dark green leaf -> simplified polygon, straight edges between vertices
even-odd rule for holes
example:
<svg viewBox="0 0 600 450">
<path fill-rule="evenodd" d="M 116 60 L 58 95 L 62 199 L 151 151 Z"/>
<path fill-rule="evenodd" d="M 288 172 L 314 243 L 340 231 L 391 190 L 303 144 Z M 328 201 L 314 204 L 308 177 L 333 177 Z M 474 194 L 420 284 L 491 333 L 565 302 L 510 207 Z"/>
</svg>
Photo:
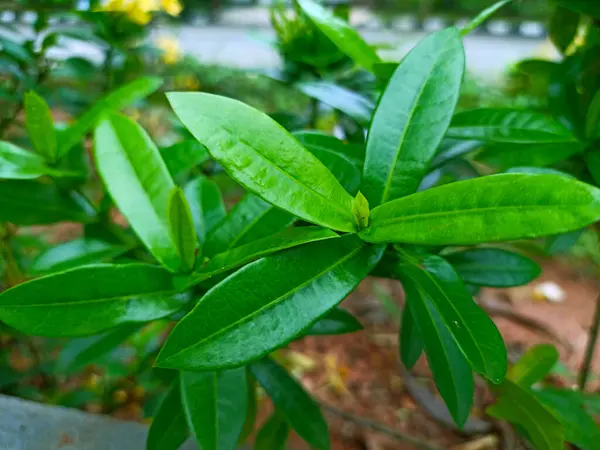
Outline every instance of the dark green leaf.
<svg viewBox="0 0 600 450">
<path fill-rule="evenodd" d="M 97 167 L 111 196 L 136 233 L 145 245 L 161 264 L 173 271 L 178 271 L 182 265 L 178 249 L 171 236 L 168 215 L 168 202 L 170 193 L 175 185 L 155 145 L 148 134 L 137 123 L 121 115 L 111 114 L 107 119 L 102 121 L 95 131 L 95 154 Z"/>
<path fill-rule="evenodd" d="M 38 153 L 50 162 L 55 162 L 57 157 L 57 137 L 51 112 L 49 107 L 42 97 L 32 91 L 25 94 L 24 99 L 25 110 L 26 116 L 25 123 L 30 139 Z"/>
<path fill-rule="evenodd" d="M 485 9 L 480 13 L 465 26 L 461 31 L 461 36 L 465 36 L 474 30 L 489 18 L 500 9 L 512 0 L 500 0 L 489 7 Z"/>
<path fill-rule="evenodd" d="M 550 38 L 559 51 L 564 54 L 576 37 L 580 21 L 580 15 L 573 11 L 563 7 L 557 6 L 551 16 L 549 27 L 549 32 Z"/>
<path fill-rule="evenodd" d="M 361 189 L 373 207 L 394 199 L 416 192 L 449 125 L 457 102 L 464 71 L 464 51 L 458 30 L 454 28 L 448 28 L 430 35 L 420 42 L 403 60 L 394 74 L 380 99 L 372 121 L 367 139 L 366 156 Z"/>
<path fill-rule="evenodd" d="M 30 269 L 31 273 L 38 274 L 61 271 L 84 265 L 105 262 L 127 251 L 126 247 L 95 239 L 80 238 L 51 247 L 39 254 L 32 264 Z"/>
<path fill-rule="evenodd" d="M 368 242 L 380 243 L 387 242 L 435 245 L 469 245 L 487 242 L 521 239 L 561 233 L 581 228 L 600 219 L 600 190 L 591 186 L 563 176 L 528 174 L 502 174 L 453 183 L 408 196 L 380 206 L 371 211 L 371 227 L 361 231 L 360 236 Z"/>
<path fill-rule="evenodd" d="M 336 335 L 350 333 L 362 330 L 363 327 L 356 317 L 345 310 L 340 308 L 334 308 L 312 326 L 306 333 L 308 335 Z"/>
<path fill-rule="evenodd" d="M 331 13 L 317 3 L 312 0 L 299 0 L 298 3 L 304 12 L 315 24 L 340 50 L 343 53 L 352 59 L 356 64 L 369 70 L 373 64 L 380 61 L 374 49 L 366 42 L 362 38 L 357 31 L 352 28 L 347 22 Z"/>
<path fill-rule="evenodd" d="M 246 374 L 247 392 L 248 396 L 247 401 L 247 409 L 245 417 L 245 421 L 239 439 L 239 443 L 243 443 L 254 433 L 258 410 L 257 386 L 254 378 L 251 374 L 249 369 L 246 365 Z"/>
<path fill-rule="evenodd" d="M 595 150 L 585 153 L 585 159 L 587 167 L 595 183 L 600 186 L 600 150 Z"/>
<path fill-rule="evenodd" d="M 188 272 L 192 270 L 194 266 L 196 255 L 196 233 L 190 207 L 180 187 L 174 187 L 171 192 L 168 202 L 168 221 L 171 234 L 171 238 L 177 248 L 182 265 L 181 267 L 183 272 Z"/>
<path fill-rule="evenodd" d="M 410 370 L 417 362 L 423 351 L 423 342 L 417 326 L 414 321 L 413 315 L 410 311 L 410 307 L 407 302 L 402 313 L 402 320 L 399 339 L 401 360 L 405 367 Z M 411 294 L 420 295 L 416 288 L 411 291 Z"/>
<path fill-rule="evenodd" d="M 561 144 L 547 144 L 537 145 L 525 144 L 521 145 L 513 144 L 496 145 L 487 147 L 474 158 L 482 163 L 496 168 L 501 171 L 520 166 L 529 166 L 538 167 L 549 166 L 561 161 L 566 160 L 570 157 L 584 150 L 584 145 L 577 143 L 565 143 Z"/>
<path fill-rule="evenodd" d="M 0 178 L 5 179 L 32 179 L 37 178 L 43 175 L 50 175 L 61 172 L 48 168 L 44 163 L 43 159 L 39 156 L 5 141 L 0 141 Z"/>
<path fill-rule="evenodd" d="M 520 144 L 540 144 L 576 142 L 575 137 L 560 123 L 548 116 L 533 111 L 504 109 L 478 109 L 455 114 L 446 136 L 457 139 L 479 140 L 486 142 Z"/>
<path fill-rule="evenodd" d="M 160 153 L 172 177 L 174 177 L 207 161 L 210 157 L 205 147 L 200 143 L 194 140 L 189 140 L 180 142 L 168 147 L 160 149 Z"/>
<path fill-rule="evenodd" d="M 595 139 L 600 138 L 600 89 L 598 89 L 589 106 L 586 118 L 586 123 L 585 134 L 588 139 Z"/>
<path fill-rule="evenodd" d="M 423 337 L 422 343 L 438 389 L 458 427 L 462 427 L 468 418 L 473 400 L 474 388 L 473 375 L 470 367 L 453 338 L 448 326 L 444 323 L 430 298 L 411 279 L 403 279 L 403 284 L 412 317 L 418 330 L 418 334 Z"/>
<path fill-rule="evenodd" d="M 185 297 L 175 294 L 171 275 L 160 267 L 141 264 L 117 265 L 105 265 L 86 266 L 32 280 L 18 285 L 0 294 L 0 319 L 7 324 L 27 334 L 52 337 L 93 335 L 118 325 L 133 322 L 145 322 L 165 317 L 181 308 Z"/>
<path fill-rule="evenodd" d="M 571 232 L 555 235 L 548 238 L 546 242 L 546 246 L 545 250 L 548 255 L 554 255 L 567 252 L 568 250 L 576 244 L 584 230 L 585 229 L 580 229 Z"/>
<path fill-rule="evenodd" d="M 223 220 L 226 215 L 225 208 L 221 194 L 217 185 L 211 181 L 203 177 L 198 177 L 186 184 L 184 188 L 184 193 L 189 204 L 195 227 L 198 241 L 201 246 L 204 244 L 207 234 L 213 230 L 217 224 Z"/>
<path fill-rule="evenodd" d="M 593 0 L 555 0 L 559 5 L 563 7 L 580 13 L 585 15 L 589 15 L 596 18 L 600 18 L 600 4 L 599 4 Z"/>
<path fill-rule="evenodd" d="M 150 427 L 147 439 L 146 450 L 178 450 L 188 437 L 189 431 L 181 399 L 179 378 L 177 378 L 170 388 L 159 407 Z"/>
<path fill-rule="evenodd" d="M 306 220 L 325 227 L 350 232 L 355 230 L 351 209 L 352 198 L 319 160 L 304 148 L 285 130 L 268 116 L 236 100 L 203 93 L 172 93 L 167 97 L 179 118 L 198 140 L 205 145 L 215 160 L 221 164 L 235 180 L 270 203 Z"/>
<path fill-rule="evenodd" d="M 276 411 L 271 415 L 258 432 L 254 444 L 254 450 L 286 450 L 286 445 L 289 434 L 290 428 L 284 417 Z"/>
<path fill-rule="evenodd" d="M 264 258 L 247 265 L 209 291 L 189 314 L 176 325 L 160 353 L 156 364 L 160 367 L 190 370 L 211 370 L 238 366 L 261 357 L 285 344 L 311 326 L 346 297 L 371 270 L 381 257 L 383 248 L 368 246 L 353 235 L 305 245 Z M 263 278 L 268 273 L 268 284 Z"/>
<path fill-rule="evenodd" d="M 189 427 L 193 432 L 202 450 L 235 450 L 244 422 L 247 407 L 246 376 L 245 368 L 239 368 L 230 371 L 197 373 L 191 372 L 181 372 L 181 383 L 182 401 Z"/>
<path fill-rule="evenodd" d="M 312 447 L 319 450 L 326 450 L 330 448 L 329 436 L 326 423 L 318 406 L 300 385 L 280 366 L 270 359 L 263 359 L 250 365 L 251 372 L 272 400 L 277 410 L 282 414 L 289 425 Z"/>
<path fill-rule="evenodd" d="M 520 254 L 497 248 L 480 248 L 450 254 L 445 257 L 451 264 L 465 283 L 482 286 L 499 287 L 507 287 L 520 286 L 528 283 L 541 274 L 541 268 L 535 262 Z"/>
<path fill-rule="evenodd" d="M 509 380 L 505 380 L 500 387 L 500 396 L 497 402 L 485 411 L 495 417 L 506 420 L 525 429 L 536 450 L 564 450 L 564 428 L 561 423 L 547 408 L 542 405 L 530 391 L 517 385 Z"/>
<path fill-rule="evenodd" d="M 507 378 L 519 385 L 525 387 L 530 387 L 548 375 L 559 359 L 559 355 L 557 350 L 553 345 L 547 344 L 539 344 L 530 348 L 519 360 L 516 364 L 511 367 L 507 374 Z"/>
<path fill-rule="evenodd" d="M 58 140 L 58 157 L 65 155 L 69 150 L 83 139 L 87 133 L 91 131 L 101 120 L 107 111 L 118 111 L 135 102 L 146 97 L 158 89 L 162 84 L 162 79 L 154 77 L 142 77 L 124 85 L 108 94 L 99 100 L 73 124 L 59 135 Z"/>
</svg>

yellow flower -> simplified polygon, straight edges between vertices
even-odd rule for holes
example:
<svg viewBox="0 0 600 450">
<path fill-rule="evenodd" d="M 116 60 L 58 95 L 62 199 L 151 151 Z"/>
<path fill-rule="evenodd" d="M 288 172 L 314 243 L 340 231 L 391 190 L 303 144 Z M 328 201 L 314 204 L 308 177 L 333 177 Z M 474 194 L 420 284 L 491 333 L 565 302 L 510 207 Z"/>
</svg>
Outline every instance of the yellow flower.
<svg viewBox="0 0 600 450">
<path fill-rule="evenodd" d="M 152 19 L 152 13 L 160 9 L 160 0 L 107 0 L 104 5 L 99 8 L 103 11 L 119 12 L 123 13 L 133 22 L 140 25 L 145 25 Z"/>
<path fill-rule="evenodd" d="M 157 47 L 163 51 L 162 60 L 165 64 L 170 65 L 176 64 L 181 58 L 181 52 L 178 41 L 172 37 L 163 36 L 157 39 Z"/>
<path fill-rule="evenodd" d="M 162 7 L 166 13 L 172 16 L 178 16 L 181 12 L 183 8 L 179 0 L 161 0 L 162 4 Z"/>
</svg>

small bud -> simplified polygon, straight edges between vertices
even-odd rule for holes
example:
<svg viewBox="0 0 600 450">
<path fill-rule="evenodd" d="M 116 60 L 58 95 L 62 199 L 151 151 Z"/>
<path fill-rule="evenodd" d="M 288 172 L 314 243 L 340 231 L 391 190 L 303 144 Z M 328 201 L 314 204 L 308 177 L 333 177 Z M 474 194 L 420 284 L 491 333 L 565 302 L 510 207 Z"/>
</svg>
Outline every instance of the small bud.
<svg viewBox="0 0 600 450">
<path fill-rule="evenodd" d="M 359 230 L 366 228 L 368 225 L 369 217 L 370 213 L 368 201 L 364 195 L 359 191 L 354 200 L 352 207 L 352 211 L 355 217 L 355 221 L 357 225 Z"/>
</svg>

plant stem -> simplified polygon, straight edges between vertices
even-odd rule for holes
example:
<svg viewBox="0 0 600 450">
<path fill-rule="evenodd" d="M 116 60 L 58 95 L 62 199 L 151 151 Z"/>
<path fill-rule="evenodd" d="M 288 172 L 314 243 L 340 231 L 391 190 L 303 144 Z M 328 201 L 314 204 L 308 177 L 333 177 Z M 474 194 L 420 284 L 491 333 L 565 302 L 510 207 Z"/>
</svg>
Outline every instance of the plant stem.
<svg viewBox="0 0 600 450">
<path fill-rule="evenodd" d="M 586 349 L 584 362 L 581 368 L 579 376 L 578 385 L 580 390 L 584 391 L 590 375 L 592 364 L 597 342 L 597 340 L 600 328 L 600 294 L 596 301 L 595 313 L 592 325 L 589 335 Z"/>
<path fill-rule="evenodd" d="M 311 97 L 310 112 L 310 118 L 309 127 L 312 129 L 316 129 L 317 125 L 319 108 L 319 100 L 312 98 Z"/>
</svg>

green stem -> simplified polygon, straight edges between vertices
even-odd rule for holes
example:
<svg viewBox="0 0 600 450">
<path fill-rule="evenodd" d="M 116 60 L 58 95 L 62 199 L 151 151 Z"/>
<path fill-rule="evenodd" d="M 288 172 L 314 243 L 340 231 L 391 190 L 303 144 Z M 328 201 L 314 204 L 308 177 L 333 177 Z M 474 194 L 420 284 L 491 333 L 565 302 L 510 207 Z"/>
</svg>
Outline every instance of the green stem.
<svg viewBox="0 0 600 450">
<path fill-rule="evenodd" d="M 581 368 L 579 376 L 578 385 L 580 390 L 584 391 L 590 375 L 600 327 L 600 294 L 596 301 L 595 312 L 591 330 L 590 331 L 586 348 L 584 362 Z"/>
</svg>

